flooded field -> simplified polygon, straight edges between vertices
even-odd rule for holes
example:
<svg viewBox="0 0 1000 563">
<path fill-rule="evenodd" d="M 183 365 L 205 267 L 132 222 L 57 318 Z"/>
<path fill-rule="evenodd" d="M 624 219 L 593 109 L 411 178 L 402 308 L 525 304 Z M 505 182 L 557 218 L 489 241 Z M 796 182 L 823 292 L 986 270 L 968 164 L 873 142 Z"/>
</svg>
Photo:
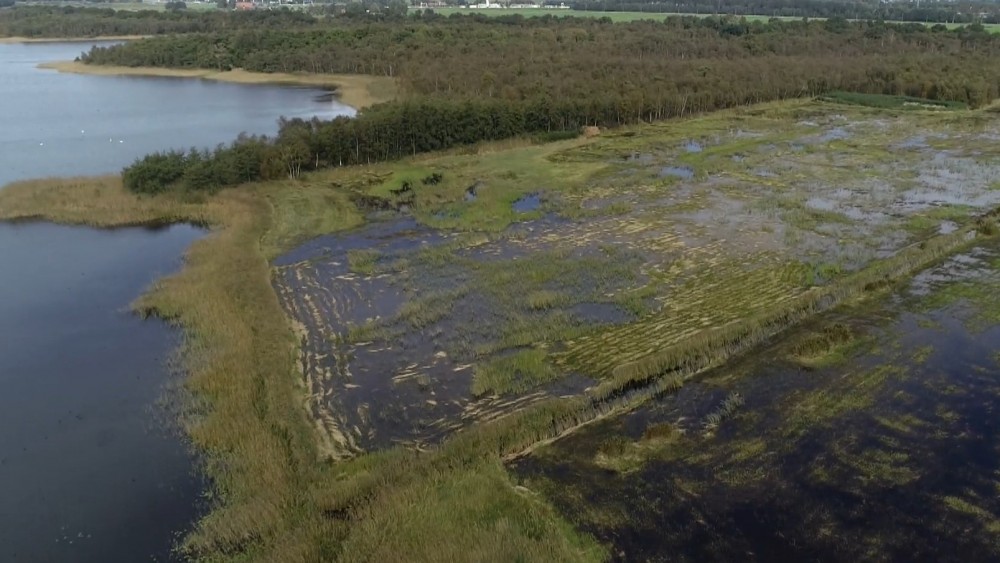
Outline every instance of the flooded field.
<svg viewBox="0 0 1000 563">
<path fill-rule="evenodd" d="M 629 409 L 656 393 L 635 391 L 655 383 L 661 390 L 704 371 L 821 312 L 878 292 L 995 231 L 995 221 L 980 217 L 1000 205 L 1000 125 L 993 113 L 903 112 L 895 114 L 814 102 L 796 102 L 729 112 L 549 145 L 476 150 L 392 165 L 329 172 L 323 179 L 377 217 L 355 232 L 316 239 L 275 260 L 274 285 L 303 342 L 301 363 L 329 456 L 342 457 L 401 444 L 423 450 L 460 430 L 532 407 L 575 398 L 588 403 L 550 429 L 557 435 L 617 408 Z M 721 419 L 751 397 L 711 397 Z M 830 340 L 851 338 L 834 330 Z"/>
<path fill-rule="evenodd" d="M 883 307 L 849 307 L 817 318 L 789 337 L 731 365 L 709 373 L 675 393 L 629 413 L 593 424 L 512 464 L 521 485 L 553 502 L 567 518 L 611 547 L 616 560 L 741 561 L 990 561 L 1000 557 L 1000 331 L 1000 245 L 994 243 L 955 256 L 924 272 L 883 301 Z"/>
</svg>

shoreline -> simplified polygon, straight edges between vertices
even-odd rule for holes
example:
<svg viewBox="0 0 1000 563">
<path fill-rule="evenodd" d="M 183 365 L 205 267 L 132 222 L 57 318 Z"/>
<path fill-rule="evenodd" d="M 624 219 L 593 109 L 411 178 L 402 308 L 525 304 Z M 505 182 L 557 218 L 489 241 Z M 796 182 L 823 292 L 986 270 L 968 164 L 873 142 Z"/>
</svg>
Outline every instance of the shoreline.
<svg viewBox="0 0 1000 563">
<path fill-rule="evenodd" d="M 253 72 L 240 69 L 221 71 L 206 69 L 185 69 L 150 67 L 133 67 L 102 65 L 90 65 L 77 61 L 55 61 L 38 64 L 38 68 L 67 73 L 107 76 L 124 76 L 194 78 L 241 84 L 262 84 L 318 87 L 330 90 L 341 102 L 358 110 L 394 99 L 398 90 L 394 78 L 362 75 L 270 73 Z"/>
<path fill-rule="evenodd" d="M 110 36 L 84 37 L 26 37 L 22 36 L 0 37 L 0 44 L 19 44 L 42 43 L 77 43 L 138 40 L 150 37 L 149 35 L 114 35 Z"/>
</svg>

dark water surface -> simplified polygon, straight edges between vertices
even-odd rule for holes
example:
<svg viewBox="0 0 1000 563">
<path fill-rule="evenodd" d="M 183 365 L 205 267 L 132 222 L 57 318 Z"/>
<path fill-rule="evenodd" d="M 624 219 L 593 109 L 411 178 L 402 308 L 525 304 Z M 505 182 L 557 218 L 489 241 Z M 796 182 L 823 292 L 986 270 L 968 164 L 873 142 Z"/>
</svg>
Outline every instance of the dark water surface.
<svg viewBox="0 0 1000 563">
<path fill-rule="evenodd" d="M 522 484 L 547 496 L 570 521 L 612 547 L 613 561 L 660 561 L 989 562 L 1000 560 L 1000 246 L 994 243 L 953 257 L 923 273 L 884 302 L 838 311 L 803 326 L 784 339 L 693 381 L 677 392 L 627 414 L 595 423 L 513 465 Z M 804 369 L 789 358 L 796 345 L 833 324 L 853 327 L 859 344 L 845 362 L 819 369 Z M 733 394 L 741 398 L 736 413 L 717 423 L 710 417 Z"/>
<path fill-rule="evenodd" d="M 0 474 L 0 561 L 149 561 L 152 554 L 165 559 L 176 533 L 191 523 L 201 486 L 183 442 L 164 428 L 167 414 L 154 408 L 167 383 L 165 362 L 177 343 L 177 333 L 159 321 L 143 321 L 128 311 L 128 304 L 158 277 L 178 269 L 184 249 L 202 233 L 194 228 L 180 225 L 161 230 L 131 229 L 101 231 L 43 224 L 13 225 L 0 223 Z"/>
<path fill-rule="evenodd" d="M 171 414 L 159 404 L 173 382 L 165 363 L 178 343 L 179 333 L 159 321 L 141 321 L 127 308 L 156 278 L 179 269 L 184 250 L 204 232 L 189 226 L 107 231 L 40 224 L 0 224 L 0 561 L 87 562 L 168 560 L 172 543 L 198 517 L 198 500 L 204 485 L 181 438 L 170 429 Z M 209 146 L 230 140 L 242 131 L 259 134 L 275 133 L 279 116 L 350 115 L 354 111 L 324 96 L 321 90 L 226 84 L 200 80 L 72 75 L 37 69 L 38 62 L 72 59 L 89 44 L 0 45 L 0 184 L 37 177 L 113 173 L 145 153 L 174 147 Z"/>
</svg>

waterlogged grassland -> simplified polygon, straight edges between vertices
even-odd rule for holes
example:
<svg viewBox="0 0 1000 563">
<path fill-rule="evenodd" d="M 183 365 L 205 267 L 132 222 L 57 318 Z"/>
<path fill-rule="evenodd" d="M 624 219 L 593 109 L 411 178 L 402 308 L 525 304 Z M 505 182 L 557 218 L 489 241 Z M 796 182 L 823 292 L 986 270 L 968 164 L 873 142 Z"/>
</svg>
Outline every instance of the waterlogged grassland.
<svg viewBox="0 0 1000 563">
<path fill-rule="evenodd" d="M 305 371 L 318 418 L 326 421 L 330 450 L 341 456 L 398 443 L 424 448 L 454 432 L 563 395 L 577 395 L 591 387 L 600 395 L 631 381 L 647 381 L 666 371 L 714 362 L 815 312 L 912 273 L 977 235 L 976 216 L 1000 205 L 1000 194 L 993 187 L 1000 178 L 1000 125 L 991 113 L 902 107 L 896 112 L 836 103 L 794 102 L 761 106 L 542 145 L 519 141 L 468 148 L 393 164 L 327 172 L 311 177 L 367 210 L 382 213 L 383 219 L 350 236 L 316 240 L 280 260 L 276 288 L 302 332 Z M 801 365 L 819 369 L 853 350 L 853 335 L 833 333 L 803 347 L 797 357 Z M 391 210 L 411 214 L 417 221 L 402 228 Z"/>
<path fill-rule="evenodd" d="M 546 498 L 519 487 L 499 465 L 665 395 L 684 402 L 709 388 L 691 384 L 695 377 L 832 307 L 885 295 L 885 288 L 997 233 L 996 219 L 975 217 L 998 203 L 993 160 L 1000 147 L 996 114 L 989 112 L 886 111 L 794 101 L 541 145 L 520 141 L 478 146 L 394 163 L 327 171 L 297 181 L 246 186 L 209 196 L 174 194 L 145 199 L 123 193 L 118 179 L 48 181 L 0 191 L 0 220 L 44 219 L 103 226 L 189 220 L 209 225 L 214 233 L 190 249 L 184 271 L 160 283 L 136 305 L 139 311 L 168 317 L 186 328 L 184 355 L 193 398 L 188 429 L 216 486 L 214 509 L 184 541 L 186 553 L 211 560 L 354 561 L 369 553 L 390 560 L 438 561 L 443 558 L 583 561 L 607 559 L 609 552 L 557 514 Z M 647 458 L 698 439 L 724 439 L 732 423 L 755 416 L 755 394 L 719 384 L 719 391 L 691 403 L 693 423 L 652 428 L 638 447 L 630 442 L 591 450 L 614 475 L 642 475 Z M 785 441 L 805 440 L 810 426 L 840 420 L 815 413 L 850 413 L 875 406 L 863 370 L 843 380 L 843 392 L 801 399 L 801 415 L 779 425 Z M 810 328 L 817 337 L 788 352 L 819 374 L 865 335 L 852 324 L 845 333 Z M 960 506 L 968 517 L 994 508 L 962 489 L 941 496 L 941 506 Z M 661 490 L 692 499 L 705 493 L 695 479 L 672 476 Z M 622 524 L 628 506 L 584 506 L 587 517 Z M 770 451 L 772 439 L 760 435 L 731 455 L 746 461 Z M 907 382 L 913 377 L 872 366 L 873 382 Z M 867 465 L 901 464 L 891 452 L 867 457 Z M 728 479 L 744 482 L 758 470 L 735 465 Z M 900 416 L 886 416 L 887 425 L 920 426 Z M 938 366 L 937 353 L 922 353 L 922 366 Z M 961 410 L 948 406 L 942 417 L 962 421 Z M 907 229 L 914 216 L 938 222 Z"/>
<path fill-rule="evenodd" d="M 515 463 L 521 485 L 548 498 L 579 527 L 610 543 L 619 560 L 638 560 L 669 552 L 681 561 L 754 560 L 892 561 L 900 558 L 943 561 L 995 560 L 1000 554 L 1000 445 L 994 436 L 1000 399 L 1000 364 L 995 361 L 1000 334 L 996 295 L 1000 289 L 999 248 L 994 242 L 958 255 L 918 275 L 881 308 L 850 307 L 819 318 L 794 335 L 636 412 L 592 425 Z M 827 350 L 827 343 L 856 342 L 853 351 L 822 367 L 801 368 L 798 359 L 804 350 Z"/>
</svg>

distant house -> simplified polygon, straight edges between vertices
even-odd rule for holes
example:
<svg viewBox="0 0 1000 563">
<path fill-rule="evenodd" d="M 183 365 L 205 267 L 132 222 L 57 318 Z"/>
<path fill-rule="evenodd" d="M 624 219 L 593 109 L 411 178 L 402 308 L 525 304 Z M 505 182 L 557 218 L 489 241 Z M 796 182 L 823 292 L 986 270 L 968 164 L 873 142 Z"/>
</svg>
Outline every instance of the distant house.
<svg viewBox="0 0 1000 563">
<path fill-rule="evenodd" d="M 235 4 L 235 9 L 239 11 L 243 11 L 252 10 L 256 9 L 256 4 L 252 1 L 238 0 Z"/>
</svg>

